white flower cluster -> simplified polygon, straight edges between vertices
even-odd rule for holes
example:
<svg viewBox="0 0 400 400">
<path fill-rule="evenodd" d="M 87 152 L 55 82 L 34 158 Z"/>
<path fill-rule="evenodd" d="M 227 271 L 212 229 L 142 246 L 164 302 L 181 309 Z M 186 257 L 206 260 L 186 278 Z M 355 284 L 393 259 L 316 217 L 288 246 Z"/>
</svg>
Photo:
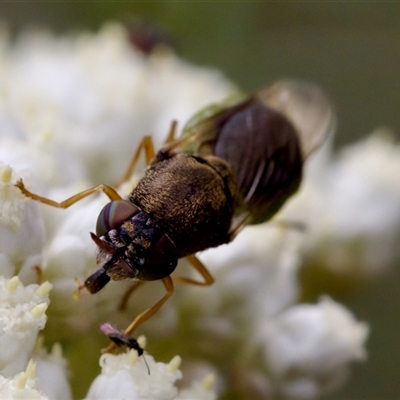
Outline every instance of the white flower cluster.
<svg viewBox="0 0 400 400">
<path fill-rule="evenodd" d="M 98 325 L 110 319 L 122 326 L 163 296 L 156 283 L 148 283 L 133 293 L 124 310 L 120 307 L 131 282 L 111 282 L 96 295 L 82 294 L 78 302 L 74 301 L 75 279 L 83 280 L 96 270 L 95 246 L 88 235 L 94 228 L 97 215 L 108 199 L 103 195 L 94 195 L 64 210 L 38 204 L 24 197 L 14 185 L 21 177 L 29 190 L 58 201 L 99 183 L 111 184 L 119 180 L 142 137 L 151 134 L 158 149 L 175 118 L 181 127 L 191 115 L 207 104 L 224 99 L 236 90 L 220 73 L 187 64 L 165 49 L 146 56 L 137 52 L 128 41 L 123 27 L 112 23 L 97 33 L 58 38 L 46 33 L 29 32 L 12 45 L 4 28 L 0 33 L 0 272 L 6 279 L 0 281 L 0 375 L 0 397 L 12 398 L 12 390 L 33 390 L 25 398 L 71 399 L 65 362 L 56 346 L 50 355 L 39 353 L 35 376 L 33 364 L 28 365 L 39 330 L 44 326 L 50 286 L 45 280 L 53 285 L 44 337 L 49 342 L 65 341 L 70 350 L 81 333 L 98 343 Z M 167 355 L 179 353 L 188 362 L 183 374 L 191 370 L 194 383 L 187 389 L 178 389 L 174 383 L 182 376 L 176 360 L 168 364 L 157 363 L 146 354 L 150 372 L 134 350 L 118 356 L 102 355 L 100 363 L 103 370 L 88 391 L 72 388 L 91 399 L 113 398 L 190 399 L 216 399 L 209 376 L 217 376 L 218 390 L 237 395 L 243 392 L 255 398 L 315 398 L 340 386 L 348 374 L 350 362 L 364 360 L 368 329 L 365 323 L 359 323 L 345 307 L 328 297 L 322 297 L 317 304 L 297 304 L 302 288 L 298 278 L 299 269 L 311 264 L 350 275 L 361 280 L 384 269 L 395 253 L 400 223 L 400 185 L 393 178 L 393 171 L 399 170 L 400 148 L 381 135 L 374 136 L 343 150 L 339 157 L 332 155 L 329 144 L 307 164 L 302 190 L 282 211 L 274 222 L 245 228 L 231 244 L 204 252 L 200 257 L 217 280 L 211 288 L 180 287 L 158 313 L 140 329 Z M 86 367 L 84 362 L 70 366 L 75 377 Z M 293 222 L 304 224 L 304 231 L 293 229 Z M 94 356 L 88 347 L 81 360 Z M 184 260 L 178 267 L 179 275 L 187 266 Z"/>
<path fill-rule="evenodd" d="M 9 279 L 0 276 L 0 346 L 2 350 L 0 356 L 0 373 L 5 376 L 11 376 L 25 368 L 35 343 L 38 332 L 44 327 L 46 320 L 45 314 L 49 301 L 48 295 L 51 289 L 51 284 L 46 282 L 39 286 L 34 284 L 24 287 L 17 276 Z"/>
<path fill-rule="evenodd" d="M 279 383 L 280 391 L 287 397 L 315 398 L 330 391 L 342 384 L 348 373 L 348 364 L 352 361 L 365 359 L 366 353 L 364 346 L 368 332 L 366 324 L 355 322 L 353 316 L 341 305 L 328 298 L 323 298 L 317 305 L 305 304 L 292 306 L 270 321 L 262 321 L 259 331 L 260 341 L 265 340 L 265 349 L 269 368 L 273 380 Z"/>
<path fill-rule="evenodd" d="M 49 303 L 49 295 L 52 285 L 47 281 L 39 286 L 35 284 L 24 286 L 16 276 L 8 280 L 0 276 L 0 399 L 58 399 L 67 400 L 72 398 L 71 392 L 67 377 L 65 361 L 62 356 L 60 344 L 55 344 L 50 354 L 46 353 L 40 344 L 35 347 L 39 330 L 43 329 L 46 321 L 45 312 Z M 117 356 L 105 353 L 100 359 L 102 372 L 93 383 L 86 399 L 136 398 L 141 399 L 198 399 L 211 400 L 216 398 L 215 392 L 211 389 L 212 381 L 208 376 L 202 383 L 195 383 L 192 387 L 179 391 L 175 385 L 176 380 L 181 379 L 183 374 L 179 370 L 181 359 L 177 356 L 167 364 L 155 362 L 153 357 L 148 354 L 138 362 L 138 354 L 136 350 L 132 350 L 127 353 Z M 142 340 L 141 347 L 145 346 Z"/>
<path fill-rule="evenodd" d="M 181 362 L 181 358 L 177 355 L 167 364 L 156 362 L 153 357 L 146 354 L 146 361 L 142 358 L 138 362 L 138 353 L 134 350 L 130 350 L 129 352 L 118 356 L 108 354 L 104 354 L 100 359 L 100 365 L 102 368 L 102 372 L 93 383 L 85 400 L 106 400 L 112 398 L 146 399 L 158 400 L 171 399 L 181 400 L 186 399 L 212 400 L 216 398 L 215 392 L 210 389 L 213 382 L 213 378 L 207 377 L 200 383 L 193 384 L 192 387 L 180 390 L 175 386 L 175 382 L 183 376 L 179 369 Z"/>
<path fill-rule="evenodd" d="M 389 265 L 394 255 L 399 254 L 398 241 L 400 230 L 400 210 L 398 206 L 400 201 L 400 183 L 394 178 L 393 171 L 399 170 L 400 166 L 399 154 L 400 150 L 400 145 L 395 143 L 389 132 L 383 129 L 379 129 L 372 135 L 362 142 L 349 146 L 342 151 L 338 160 L 334 163 L 330 177 L 332 188 L 332 194 L 328 205 L 332 210 L 331 222 L 329 231 L 325 230 L 327 237 L 314 245 L 329 251 L 324 255 L 328 268 L 339 270 L 345 269 L 363 273 L 368 276 L 373 276 L 378 274 Z M 339 194 L 346 193 L 346 199 Z M 327 244 L 329 240 L 331 245 L 329 250 Z"/>
<path fill-rule="evenodd" d="M 71 395 L 69 385 L 67 381 L 64 362 L 58 345 L 54 346 L 53 352 L 48 356 L 44 351 L 39 345 L 35 350 L 39 330 L 43 329 L 46 322 L 46 313 L 49 303 L 49 293 L 53 286 L 47 281 L 40 285 L 32 284 L 24 286 L 20 281 L 17 275 L 9 279 L 0 276 L 0 399 L 38 399 L 57 398 L 70 399 Z"/>
</svg>

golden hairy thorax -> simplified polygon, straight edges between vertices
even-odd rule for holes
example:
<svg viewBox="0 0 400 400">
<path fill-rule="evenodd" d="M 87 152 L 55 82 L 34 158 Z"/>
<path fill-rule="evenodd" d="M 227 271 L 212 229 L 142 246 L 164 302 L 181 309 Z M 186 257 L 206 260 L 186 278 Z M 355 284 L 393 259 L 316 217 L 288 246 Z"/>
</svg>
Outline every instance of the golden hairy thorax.
<svg viewBox="0 0 400 400">
<path fill-rule="evenodd" d="M 229 242 L 229 231 L 234 210 L 234 200 L 235 186 L 233 177 L 228 165 L 216 157 L 201 159 L 185 154 L 179 153 L 161 161 L 155 161 L 147 171 L 145 176 L 131 194 L 129 200 L 138 206 L 155 220 L 176 245 L 180 257 Z"/>
</svg>

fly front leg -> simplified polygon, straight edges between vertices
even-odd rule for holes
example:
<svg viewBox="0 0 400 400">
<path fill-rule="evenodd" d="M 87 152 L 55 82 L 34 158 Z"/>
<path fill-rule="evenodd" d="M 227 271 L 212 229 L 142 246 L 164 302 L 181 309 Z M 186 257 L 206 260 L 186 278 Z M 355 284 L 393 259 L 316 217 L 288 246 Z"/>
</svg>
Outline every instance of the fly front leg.
<svg viewBox="0 0 400 400">
<path fill-rule="evenodd" d="M 118 186 L 117 187 L 125 182 L 129 181 L 133 173 L 138 162 L 142 152 L 144 152 L 145 160 L 147 166 L 150 165 L 156 154 L 154 144 L 152 138 L 149 136 L 145 136 L 141 141 L 136 150 L 121 180 L 114 186 Z M 175 141 L 175 137 L 177 122 L 173 119 L 165 144 L 171 143 Z"/>
<path fill-rule="evenodd" d="M 163 283 L 167 293 L 155 304 L 151 307 L 147 309 L 137 316 L 132 322 L 125 330 L 124 333 L 128 336 L 136 329 L 155 314 L 169 298 L 170 298 L 174 291 L 174 285 L 171 277 L 169 276 L 162 279 L 162 283 Z M 108 347 L 102 350 L 103 353 L 112 352 L 116 347 L 115 343 L 111 343 Z"/>
<path fill-rule="evenodd" d="M 162 299 L 161 299 L 154 305 L 137 316 L 124 332 L 127 335 L 129 335 L 142 324 L 155 314 L 169 298 L 174 293 L 174 283 L 181 283 L 199 286 L 209 286 L 213 284 L 215 280 L 214 279 L 207 269 L 195 255 L 192 255 L 185 257 L 190 263 L 200 274 L 204 280 L 202 281 L 198 281 L 190 278 L 182 277 L 168 277 L 161 279 L 167 292 Z M 126 305 L 127 299 L 136 288 L 146 282 L 144 281 L 139 281 L 138 284 L 133 286 L 125 295 L 121 304 Z M 111 343 L 108 347 L 102 350 L 103 353 L 113 351 L 116 347 L 114 343 Z"/>
<path fill-rule="evenodd" d="M 177 151 L 177 149 L 181 148 L 187 145 L 196 141 L 204 133 L 201 130 L 195 134 L 185 137 L 181 137 L 177 139 L 175 138 L 177 129 L 177 121 L 173 120 L 171 124 L 170 130 L 165 143 L 161 149 L 160 153 L 170 155 Z"/>
<path fill-rule="evenodd" d="M 177 128 L 177 121 L 175 120 L 173 120 L 171 124 L 170 128 L 165 144 L 167 144 L 171 143 L 175 141 L 175 137 Z"/>
<path fill-rule="evenodd" d="M 119 186 L 125 182 L 129 181 L 133 173 L 138 162 L 142 152 L 144 152 L 145 157 L 146 165 L 149 165 L 155 156 L 155 151 L 153 142 L 151 136 L 145 136 L 141 141 L 135 152 L 133 157 L 130 162 L 122 178 L 115 186 Z"/>
<path fill-rule="evenodd" d="M 53 200 L 41 196 L 31 192 L 25 188 L 23 181 L 21 179 L 14 185 L 19 188 L 24 195 L 34 200 L 47 205 L 58 208 L 67 208 L 79 201 L 96 192 L 101 191 L 107 195 L 111 201 L 118 200 L 122 199 L 120 195 L 111 187 L 103 184 L 97 186 L 78 193 L 65 200 L 61 202 L 57 202 Z"/>
</svg>

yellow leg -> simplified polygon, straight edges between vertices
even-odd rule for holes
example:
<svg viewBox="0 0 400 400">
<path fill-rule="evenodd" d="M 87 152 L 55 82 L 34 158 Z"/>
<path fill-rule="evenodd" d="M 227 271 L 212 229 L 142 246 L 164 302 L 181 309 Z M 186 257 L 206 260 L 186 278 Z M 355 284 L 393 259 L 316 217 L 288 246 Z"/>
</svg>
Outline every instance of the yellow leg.
<svg viewBox="0 0 400 400">
<path fill-rule="evenodd" d="M 207 269 L 195 255 L 191 255 L 186 257 L 186 258 L 190 263 L 201 275 L 204 279 L 204 281 L 198 281 L 190 278 L 182 277 L 174 277 L 172 278 L 175 283 L 182 283 L 194 285 L 199 286 L 207 286 L 212 285 L 215 281 L 214 279 Z"/>
<path fill-rule="evenodd" d="M 192 132 L 194 133 L 183 138 L 181 137 L 175 140 L 176 122 L 173 120 L 170 131 L 168 138 L 166 142 L 162 148 L 161 151 L 165 153 L 171 153 L 182 147 L 194 142 L 198 140 L 199 138 L 204 137 L 205 132 L 212 130 L 213 126 L 205 126 Z"/>
<path fill-rule="evenodd" d="M 300 232 L 306 232 L 307 230 L 307 224 L 301 221 L 291 220 L 274 220 L 270 222 L 272 223 L 271 224 L 283 229 L 288 229 Z"/>
<path fill-rule="evenodd" d="M 137 316 L 129 326 L 125 329 L 124 333 L 128 336 L 136 329 L 155 314 L 169 298 L 174 292 L 174 287 L 172 279 L 169 275 L 168 277 L 161 279 L 164 285 L 167 292 L 158 302 L 151 307 L 147 309 Z M 112 342 L 108 347 L 102 350 L 103 353 L 111 352 L 115 349 L 116 345 Z"/>
<path fill-rule="evenodd" d="M 151 136 L 145 136 L 140 143 L 124 174 L 122 178 L 115 186 L 118 186 L 125 182 L 129 180 L 132 175 L 141 154 L 143 150 L 144 152 L 146 161 L 146 165 L 150 164 L 155 155 L 155 151 L 153 142 Z"/>
<path fill-rule="evenodd" d="M 112 200 L 122 200 L 121 196 L 111 187 L 103 184 L 97 186 L 78 193 L 71 197 L 61 202 L 57 202 L 52 200 L 45 197 L 40 196 L 29 191 L 25 187 L 23 183 L 22 179 L 21 179 L 14 185 L 19 188 L 24 195 L 36 201 L 58 208 L 67 208 L 95 192 L 100 191 L 104 193 Z"/>
<path fill-rule="evenodd" d="M 122 178 L 115 186 L 119 187 L 118 186 L 125 182 L 129 180 L 132 175 L 141 154 L 143 150 L 144 152 L 146 163 L 146 165 L 150 165 L 151 161 L 155 158 L 155 151 L 154 144 L 150 136 L 145 136 L 140 143 L 124 174 Z M 170 129 L 167 137 L 166 144 L 175 141 L 175 135 L 177 123 L 176 120 L 172 121 Z"/>
<path fill-rule="evenodd" d="M 171 124 L 169 132 L 165 144 L 171 143 L 175 141 L 175 137 L 177 125 L 177 121 L 175 120 L 173 120 Z"/>
<path fill-rule="evenodd" d="M 244 213 L 244 214 L 236 218 L 235 219 L 232 224 L 229 232 L 230 240 L 231 241 L 235 240 L 234 239 L 239 233 L 247 224 L 248 223 L 249 215 L 248 213 Z"/>
</svg>

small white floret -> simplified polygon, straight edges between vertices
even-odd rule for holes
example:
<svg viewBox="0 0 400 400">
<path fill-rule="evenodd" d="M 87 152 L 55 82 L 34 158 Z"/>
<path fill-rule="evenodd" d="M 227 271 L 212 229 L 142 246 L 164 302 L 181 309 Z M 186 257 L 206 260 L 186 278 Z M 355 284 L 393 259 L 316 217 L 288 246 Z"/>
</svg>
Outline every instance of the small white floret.
<svg viewBox="0 0 400 400">
<path fill-rule="evenodd" d="M 36 292 L 39 286 L 36 284 L 25 286 L 20 282 L 18 277 L 13 277 L 10 281 L 0 276 L 0 331 L 3 333 L 0 336 L 0 347 L 2 350 L 0 353 L 0 373 L 4 376 L 10 377 L 25 368 L 35 344 L 39 330 L 44 327 L 46 320 L 45 312 L 48 306 L 49 300 L 48 295 L 44 297 L 37 296 Z"/>
</svg>

